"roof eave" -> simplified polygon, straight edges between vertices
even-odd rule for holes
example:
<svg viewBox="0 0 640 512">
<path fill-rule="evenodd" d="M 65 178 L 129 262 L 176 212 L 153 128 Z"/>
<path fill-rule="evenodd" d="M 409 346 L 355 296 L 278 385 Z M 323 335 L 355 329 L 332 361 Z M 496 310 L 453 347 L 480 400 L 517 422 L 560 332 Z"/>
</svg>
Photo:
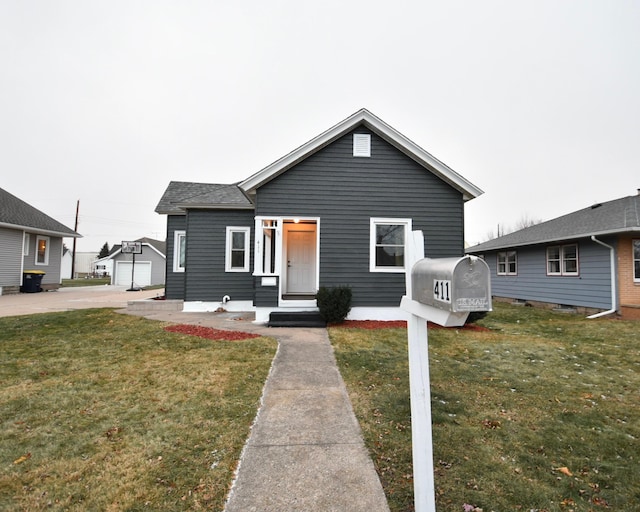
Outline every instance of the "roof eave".
<svg viewBox="0 0 640 512">
<path fill-rule="evenodd" d="M 26 231 L 30 233 L 40 234 L 44 235 L 53 236 L 58 236 L 66 238 L 82 238 L 82 235 L 73 231 L 67 232 L 63 232 L 52 230 L 50 230 L 28 226 L 6 223 L 0 222 L 0 227 L 18 230 Z"/>
<path fill-rule="evenodd" d="M 482 248 L 477 250 L 472 247 L 467 248 L 464 252 L 471 253 L 500 250 L 504 249 L 524 247 L 528 246 L 555 243 L 586 238 L 590 238 L 592 236 L 598 237 L 603 236 L 618 235 L 628 233 L 640 233 L 640 227 L 632 227 L 628 228 L 619 228 L 594 232 L 589 232 L 580 234 L 558 237 L 547 238 L 533 241 L 497 245 L 490 248 Z M 478 247 L 483 244 L 478 244 Z"/>
</svg>

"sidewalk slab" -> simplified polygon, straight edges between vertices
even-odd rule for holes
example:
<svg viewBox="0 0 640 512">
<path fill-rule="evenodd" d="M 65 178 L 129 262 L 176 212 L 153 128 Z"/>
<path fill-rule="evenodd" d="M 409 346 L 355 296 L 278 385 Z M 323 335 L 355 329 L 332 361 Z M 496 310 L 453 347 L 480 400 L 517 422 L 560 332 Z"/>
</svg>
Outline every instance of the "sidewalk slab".
<svg viewBox="0 0 640 512">
<path fill-rule="evenodd" d="M 263 334 L 275 336 L 279 342 L 279 349 L 265 387 L 263 402 L 241 459 L 239 469 L 224 512 L 318 511 L 389 512 L 384 493 L 375 469 L 366 449 L 343 382 L 337 367 L 326 329 L 269 329 Z"/>
</svg>

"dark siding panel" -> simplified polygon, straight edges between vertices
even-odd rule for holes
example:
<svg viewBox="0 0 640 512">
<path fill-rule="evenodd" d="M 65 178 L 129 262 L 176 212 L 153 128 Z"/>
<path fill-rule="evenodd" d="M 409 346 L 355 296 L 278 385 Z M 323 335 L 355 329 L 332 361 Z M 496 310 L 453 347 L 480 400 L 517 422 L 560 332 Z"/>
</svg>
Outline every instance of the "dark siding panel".
<svg viewBox="0 0 640 512">
<path fill-rule="evenodd" d="M 279 286 L 261 286 L 261 277 L 256 277 L 255 286 L 255 300 L 254 305 L 257 307 L 267 307 L 276 306 L 278 303 L 278 294 Z"/>
<path fill-rule="evenodd" d="M 184 299 L 185 295 L 185 272 L 173 272 L 174 244 L 174 233 L 177 231 L 182 231 L 186 229 L 186 216 L 182 215 L 172 215 L 167 217 L 166 260 L 165 295 L 167 299 Z"/>
<path fill-rule="evenodd" d="M 486 253 L 485 259 L 491 270 L 492 295 L 523 300 L 541 301 L 556 304 L 607 309 L 611 308 L 611 286 L 610 255 L 607 249 L 588 240 L 579 242 L 579 267 L 580 275 L 575 277 L 565 276 L 546 276 L 546 245 L 517 249 L 518 276 L 497 276 L 497 252 Z"/>
<path fill-rule="evenodd" d="M 254 211 L 249 211 L 190 210 L 187 219 L 187 239 L 186 262 L 187 269 L 185 282 L 186 290 L 186 301 L 221 301 L 226 294 L 233 300 L 253 300 L 253 277 L 251 273 L 253 266 L 253 237 Z M 225 256 L 226 226 L 251 227 L 250 246 L 250 272 L 225 272 Z"/>
<path fill-rule="evenodd" d="M 352 133 L 341 138 L 259 189 L 256 215 L 320 217 L 320 284 L 324 286 L 349 285 L 353 289 L 353 306 L 397 306 L 405 290 L 405 274 L 369 273 L 369 243 L 370 217 L 409 218 L 413 220 L 413 230 L 422 230 L 425 237 L 425 255 L 429 257 L 461 256 L 463 252 L 463 201 L 460 193 L 373 133 L 371 158 L 352 157 Z M 368 133 L 365 129 L 359 128 L 353 132 Z"/>
</svg>

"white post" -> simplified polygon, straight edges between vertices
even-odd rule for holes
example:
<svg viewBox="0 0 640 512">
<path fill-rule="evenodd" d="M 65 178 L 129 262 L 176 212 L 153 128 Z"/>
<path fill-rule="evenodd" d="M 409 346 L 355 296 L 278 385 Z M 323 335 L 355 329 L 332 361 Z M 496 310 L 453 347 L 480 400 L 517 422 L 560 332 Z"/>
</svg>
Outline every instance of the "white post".
<svg viewBox="0 0 640 512">
<path fill-rule="evenodd" d="M 414 487 L 414 503 L 416 512 L 436 512 L 432 438 L 432 428 L 428 344 L 427 320 L 411 313 L 407 323 L 408 339 L 411 413 Z"/>
</svg>

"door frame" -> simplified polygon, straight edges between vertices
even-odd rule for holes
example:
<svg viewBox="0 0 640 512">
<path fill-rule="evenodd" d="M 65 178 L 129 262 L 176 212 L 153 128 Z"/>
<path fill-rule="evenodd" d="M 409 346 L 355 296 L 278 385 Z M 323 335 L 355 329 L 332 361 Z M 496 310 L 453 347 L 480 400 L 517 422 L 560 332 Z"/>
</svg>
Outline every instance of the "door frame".
<svg viewBox="0 0 640 512">
<path fill-rule="evenodd" d="M 316 302 L 315 298 L 285 298 L 287 283 L 287 260 L 288 238 L 288 232 L 297 230 L 295 229 L 289 229 L 294 226 L 313 226 L 315 234 L 315 249 L 314 253 L 315 260 L 313 281 L 316 292 L 319 287 L 320 253 L 320 219 L 311 217 L 282 217 L 282 235 L 281 262 L 278 297 L 278 305 L 282 307 L 303 307 L 316 306 Z M 296 229 L 299 231 L 304 231 L 304 229 Z"/>
</svg>

